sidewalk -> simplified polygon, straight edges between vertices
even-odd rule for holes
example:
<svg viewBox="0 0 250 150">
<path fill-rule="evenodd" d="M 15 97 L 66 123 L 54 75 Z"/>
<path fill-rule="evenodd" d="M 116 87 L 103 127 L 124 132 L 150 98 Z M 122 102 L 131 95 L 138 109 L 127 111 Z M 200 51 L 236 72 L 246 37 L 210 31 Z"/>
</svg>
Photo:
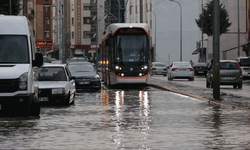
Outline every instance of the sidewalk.
<svg viewBox="0 0 250 150">
<path fill-rule="evenodd" d="M 184 95 L 202 100 L 212 103 L 218 103 L 222 105 L 226 105 L 233 108 L 237 108 L 250 109 L 250 81 L 248 80 L 244 81 L 243 85 L 243 89 L 235 89 L 234 90 L 232 86 L 221 86 L 220 89 L 220 95 L 221 100 L 214 100 L 213 97 L 213 89 L 209 88 L 206 88 L 206 85 L 205 78 L 196 78 L 196 76 L 194 81 L 182 80 L 177 80 L 169 81 L 168 82 L 167 77 L 158 76 L 155 76 L 151 77 L 151 86 L 155 86 L 155 87 L 159 88 Z"/>
</svg>

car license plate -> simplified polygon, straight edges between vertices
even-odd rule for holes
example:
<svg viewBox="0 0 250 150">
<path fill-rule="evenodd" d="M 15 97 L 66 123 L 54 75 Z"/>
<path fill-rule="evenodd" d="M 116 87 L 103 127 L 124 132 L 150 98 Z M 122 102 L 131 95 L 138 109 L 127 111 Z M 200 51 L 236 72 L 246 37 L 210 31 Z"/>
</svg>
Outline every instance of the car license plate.
<svg viewBox="0 0 250 150">
<path fill-rule="evenodd" d="M 234 77 L 222 77 L 222 79 L 231 79 L 231 80 L 236 78 Z"/>
<path fill-rule="evenodd" d="M 90 84 L 90 82 L 79 82 L 79 84 Z"/>
<path fill-rule="evenodd" d="M 202 71 L 198 71 L 198 73 L 205 73 Z"/>
<path fill-rule="evenodd" d="M 47 97 L 39 97 L 39 101 L 42 102 L 50 101 L 49 100 L 49 98 Z"/>
<path fill-rule="evenodd" d="M 179 71 L 186 71 L 186 69 L 179 69 Z"/>
</svg>

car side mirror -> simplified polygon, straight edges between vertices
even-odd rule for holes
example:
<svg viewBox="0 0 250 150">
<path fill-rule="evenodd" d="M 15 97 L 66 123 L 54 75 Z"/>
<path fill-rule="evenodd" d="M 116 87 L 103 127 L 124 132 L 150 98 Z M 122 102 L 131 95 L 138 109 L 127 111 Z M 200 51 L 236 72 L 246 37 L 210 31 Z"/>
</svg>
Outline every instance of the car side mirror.
<svg viewBox="0 0 250 150">
<path fill-rule="evenodd" d="M 75 80 L 77 78 L 74 76 L 70 76 L 70 78 L 69 76 L 70 80 Z"/>
<path fill-rule="evenodd" d="M 37 67 L 41 67 L 43 64 L 43 55 L 40 53 L 36 53 L 35 56 L 35 61 L 34 59 L 32 63 L 34 68 L 36 65 Z"/>
</svg>

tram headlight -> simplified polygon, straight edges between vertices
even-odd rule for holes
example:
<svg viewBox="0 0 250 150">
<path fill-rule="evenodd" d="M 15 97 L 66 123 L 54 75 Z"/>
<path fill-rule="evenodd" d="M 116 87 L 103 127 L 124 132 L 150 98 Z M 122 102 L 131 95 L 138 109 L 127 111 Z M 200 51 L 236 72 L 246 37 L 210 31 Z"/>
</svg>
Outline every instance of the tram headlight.
<svg viewBox="0 0 250 150">
<path fill-rule="evenodd" d="M 117 64 L 115 67 L 116 70 L 122 70 L 122 67 L 118 66 Z"/>
<path fill-rule="evenodd" d="M 147 70 L 148 68 L 148 66 L 144 65 L 146 66 L 141 66 L 141 70 Z"/>
</svg>

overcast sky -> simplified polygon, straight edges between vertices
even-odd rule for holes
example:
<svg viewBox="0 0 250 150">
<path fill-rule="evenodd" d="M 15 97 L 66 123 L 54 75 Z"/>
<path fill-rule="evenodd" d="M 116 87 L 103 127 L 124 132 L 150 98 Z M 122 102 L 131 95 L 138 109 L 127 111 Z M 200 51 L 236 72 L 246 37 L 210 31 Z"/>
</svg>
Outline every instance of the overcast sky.
<svg viewBox="0 0 250 150">
<path fill-rule="evenodd" d="M 162 1 L 164 0 L 155 0 L 154 1 L 153 11 L 155 12 L 157 19 L 157 26 L 156 30 L 157 35 L 156 38 L 156 42 L 157 48 L 156 46 L 157 61 L 163 62 L 168 65 L 174 61 L 180 61 L 180 7 L 177 2 L 172 2 L 168 0 Z M 196 48 L 196 42 L 199 41 L 199 28 L 196 26 L 195 19 L 197 19 L 199 14 L 199 0 L 176 0 L 181 4 L 182 8 L 182 61 L 188 61 L 193 60 L 193 62 L 198 62 L 198 55 L 192 55 L 192 53 Z M 170 55 L 170 61 L 168 58 Z M 157 5 L 154 4 L 158 3 Z"/>
</svg>

